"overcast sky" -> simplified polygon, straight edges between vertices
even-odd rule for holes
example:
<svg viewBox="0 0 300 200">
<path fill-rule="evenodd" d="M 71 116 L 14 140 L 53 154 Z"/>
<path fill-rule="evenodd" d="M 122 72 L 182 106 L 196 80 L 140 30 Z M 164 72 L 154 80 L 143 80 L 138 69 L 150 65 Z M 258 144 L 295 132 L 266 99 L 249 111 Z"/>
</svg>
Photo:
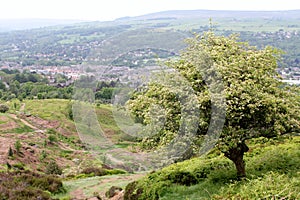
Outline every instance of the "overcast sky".
<svg viewBox="0 0 300 200">
<path fill-rule="evenodd" d="M 16 19 L 25 18 L 37 18 L 60 19 L 100 20 L 104 21 L 126 16 L 136 16 L 160 11 L 171 10 L 194 10 L 198 9 L 221 10 L 289 10 L 300 9 L 300 1 L 296 0 L 234 0 L 155 0 L 1 0 L 0 9 L 0 19 L 8 19 L 12 18 Z"/>
</svg>

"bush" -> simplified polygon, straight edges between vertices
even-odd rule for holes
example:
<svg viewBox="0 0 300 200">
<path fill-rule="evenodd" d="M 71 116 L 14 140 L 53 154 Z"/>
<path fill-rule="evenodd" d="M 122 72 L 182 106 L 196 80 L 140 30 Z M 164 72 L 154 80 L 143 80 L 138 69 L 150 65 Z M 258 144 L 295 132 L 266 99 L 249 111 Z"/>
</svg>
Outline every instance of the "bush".
<svg viewBox="0 0 300 200">
<path fill-rule="evenodd" d="M 84 169 L 81 172 L 81 174 L 88 175 L 89 177 L 94 176 L 102 176 L 109 175 L 122 174 L 126 174 L 127 172 L 123 170 L 119 169 L 108 169 L 96 167 L 88 167 Z"/>
<path fill-rule="evenodd" d="M 24 169 L 25 165 L 22 163 L 15 163 L 17 164 L 13 164 L 12 167 L 18 170 L 24 170 L 25 168 Z"/>
<path fill-rule="evenodd" d="M 130 183 L 126 186 L 124 196 L 124 200 L 138 200 L 141 195 L 142 195 L 143 191 L 143 189 L 141 188 L 137 188 L 138 183 L 139 182 L 135 181 Z"/>
<path fill-rule="evenodd" d="M 47 175 L 43 175 L 28 171 L 17 171 L 19 172 L 0 173 L 0 199 L 23 200 L 41 199 L 46 200 L 51 200 L 51 193 L 54 194 L 65 192 L 65 190 L 62 183 L 59 179 L 52 176 Z"/>
<path fill-rule="evenodd" d="M 6 113 L 9 109 L 10 108 L 6 105 L 2 104 L 0 104 L 0 112 L 2 113 Z"/>
<path fill-rule="evenodd" d="M 172 171 L 167 175 L 167 179 L 170 180 L 171 180 L 171 182 L 176 184 L 188 186 L 193 185 L 198 183 L 198 182 L 197 178 L 190 172 L 186 171 L 175 170 L 177 171 Z"/>
<path fill-rule="evenodd" d="M 52 144 L 56 142 L 57 142 L 57 137 L 54 135 L 49 135 L 48 138 L 49 142 Z"/>
<path fill-rule="evenodd" d="M 95 167 L 89 167 L 84 169 L 83 169 L 81 173 L 88 175 L 94 174 L 92 175 L 96 176 L 102 176 L 107 175 L 107 174 L 106 170 L 101 168 Z"/>
<path fill-rule="evenodd" d="M 121 187 L 113 186 L 105 193 L 105 196 L 108 198 L 112 198 L 113 197 L 123 190 Z"/>
<path fill-rule="evenodd" d="M 11 147 L 9 147 L 8 155 L 9 157 L 13 157 L 13 151 Z"/>
<path fill-rule="evenodd" d="M 21 150 L 22 145 L 19 140 L 17 140 L 14 145 L 15 148 L 17 153 L 20 153 L 20 148 Z"/>
<path fill-rule="evenodd" d="M 127 172 L 123 170 L 119 169 L 106 169 L 106 173 L 109 175 L 122 174 L 126 174 Z"/>
<path fill-rule="evenodd" d="M 60 174 L 62 174 L 62 170 L 55 161 L 51 161 L 47 166 L 46 168 L 46 172 L 44 173 L 48 174 L 62 175 Z"/>
</svg>

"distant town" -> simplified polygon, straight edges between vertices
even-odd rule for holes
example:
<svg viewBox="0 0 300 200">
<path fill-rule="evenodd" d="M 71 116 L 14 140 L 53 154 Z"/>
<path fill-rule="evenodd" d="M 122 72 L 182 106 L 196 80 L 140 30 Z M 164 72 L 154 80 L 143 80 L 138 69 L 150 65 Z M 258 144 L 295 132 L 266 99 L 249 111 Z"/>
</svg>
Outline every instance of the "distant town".
<svg viewBox="0 0 300 200">
<path fill-rule="evenodd" d="M 82 76 L 95 77 L 98 81 L 102 81 L 106 82 L 115 81 L 117 80 L 125 83 L 129 82 L 133 80 L 138 80 L 140 77 L 163 68 L 160 66 L 151 66 L 139 68 L 132 68 L 124 66 L 27 66 L 23 67 L 15 66 L 16 67 L 10 66 L 1 66 L 0 70 L 6 69 L 23 71 L 25 70 L 30 72 L 30 73 L 42 75 L 48 79 L 49 85 L 61 87 L 65 87 L 70 85 L 80 78 Z M 56 83 L 56 75 L 63 75 L 67 81 L 63 83 Z"/>
</svg>

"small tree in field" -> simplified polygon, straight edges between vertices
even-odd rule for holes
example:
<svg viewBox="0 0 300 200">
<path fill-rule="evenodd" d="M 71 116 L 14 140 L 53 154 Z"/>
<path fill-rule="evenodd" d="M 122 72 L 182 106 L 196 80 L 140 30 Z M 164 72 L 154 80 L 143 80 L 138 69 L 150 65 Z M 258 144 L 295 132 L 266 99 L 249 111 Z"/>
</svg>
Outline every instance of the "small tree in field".
<svg viewBox="0 0 300 200">
<path fill-rule="evenodd" d="M 22 146 L 21 142 L 18 140 L 17 140 L 14 145 L 15 148 L 17 153 L 19 154 L 21 150 Z"/>
<path fill-rule="evenodd" d="M 300 130 L 299 129 L 299 103 L 294 92 L 294 88 L 283 85 L 276 71 L 278 64 L 280 52 L 274 48 L 268 47 L 260 50 L 244 42 L 239 42 L 237 37 L 233 35 L 228 37 L 217 36 L 211 32 L 209 32 L 189 40 L 189 46 L 182 55 L 179 61 L 172 62 L 168 65 L 177 70 L 184 77 L 188 80 L 198 97 L 199 103 L 200 114 L 198 135 L 204 134 L 207 132 L 211 118 L 212 107 L 218 108 L 218 105 L 214 105 L 211 99 L 214 94 L 210 94 L 207 83 L 215 81 L 222 81 L 222 89 L 219 93 L 224 97 L 226 106 L 225 107 L 224 126 L 216 145 L 224 154 L 228 158 L 233 161 L 236 167 L 238 177 L 246 177 L 245 164 L 243 157 L 245 152 L 249 150 L 246 141 L 251 138 L 264 137 L 270 138 Z M 145 123 L 144 117 L 149 109 L 149 98 L 156 99 L 162 105 L 169 100 L 162 95 L 154 95 L 161 94 L 163 90 L 154 84 L 150 84 L 148 88 L 137 94 L 129 101 L 128 105 L 133 112 L 139 119 Z M 180 112 L 177 107 L 173 107 L 169 104 L 169 109 L 174 109 Z M 177 118 L 171 117 L 166 119 L 170 121 Z M 168 131 L 176 132 L 176 129 L 168 129 Z M 218 80 L 209 78 L 214 75 Z M 164 124 L 170 124 L 169 121 Z"/>
</svg>

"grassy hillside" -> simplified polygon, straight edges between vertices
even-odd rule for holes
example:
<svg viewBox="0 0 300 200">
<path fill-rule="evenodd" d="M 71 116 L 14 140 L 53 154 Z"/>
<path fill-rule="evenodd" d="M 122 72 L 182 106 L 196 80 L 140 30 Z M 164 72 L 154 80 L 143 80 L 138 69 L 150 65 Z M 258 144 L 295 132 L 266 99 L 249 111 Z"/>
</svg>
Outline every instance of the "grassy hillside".
<svg viewBox="0 0 300 200">
<path fill-rule="evenodd" d="M 127 172 L 119 169 L 113 169 L 105 163 L 91 151 L 89 149 L 89 144 L 84 144 L 79 136 L 74 122 L 70 116 L 72 105 L 70 100 L 49 99 L 45 100 L 25 100 L 21 102 L 17 100 L 13 100 L 9 102 L 2 102 L 10 107 L 9 112 L 0 114 L 0 143 L 2 144 L 0 148 L 0 179 L 7 180 L 0 185 L 0 191 L 4 193 L 0 198 L 7 199 L 7 194 L 10 199 L 17 197 L 20 198 L 31 199 L 31 195 L 37 195 L 41 194 L 46 199 L 50 199 L 49 192 L 53 195 L 59 192 L 58 197 L 79 197 L 74 190 L 81 190 L 84 185 L 76 184 L 79 182 L 89 181 L 85 186 L 89 187 L 91 177 L 108 175 L 108 177 L 102 179 L 111 179 L 111 181 L 101 187 L 105 188 L 105 191 L 100 190 L 96 188 L 90 191 L 97 190 L 103 196 L 104 192 L 118 180 L 123 179 L 121 186 L 124 186 L 135 178 L 128 174 L 120 177 L 115 174 L 123 174 Z M 95 108 L 97 119 L 103 130 L 105 136 L 115 144 L 114 148 L 125 148 L 131 143 L 128 139 L 116 125 L 113 119 L 111 106 L 106 105 L 102 105 Z M 52 178 L 44 175 L 44 174 L 62 174 L 66 181 L 55 190 L 49 190 L 44 188 L 53 187 L 43 183 L 43 188 L 38 185 L 34 185 Z M 14 190 L 12 185 L 7 182 L 11 182 L 8 176 L 15 180 L 15 185 L 27 181 L 33 186 L 30 190 L 20 184 L 20 191 Z M 87 192 L 86 197 L 93 196 L 93 192 Z M 56 176 L 54 184 L 61 184 Z M 94 178 L 101 185 L 100 179 Z M 48 193 L 44 193 L 43 190 L 48 190 Z M 53 162 L 58 168 L 53 167 Z M 109 176 L 114 174 L 114 178 Z M 92 139 L 97 140 L 96 136 Z"/>
<path fill-rule="evenodd" d="M 74 159 L 87 160 L 92 160 L 92 156 L 85 152 L 77 134 L 74 124 L 67 116 L 66 109 L 70 101 L 65 100 L 28 100 L 21 102 L 15 100 L 7 103 L 10 107 L 9 113 L 1 114 L 0 138 L 2 143 L 8 142 L 6 146 L 2 146 L 2 155 L 3 159 L 1 163 L 1 168 L 6 169 L 6 162 L 12 165 L 17 164 L 22 164 L 24 169 L 35 170 L 44 173 L 47 166 L 50 161 L 56 161 L 62 169 L 66 172 L 77 166 L 73 161 Z M 17 141 L 21 142 L 21 147 L 18 153 L 15 147 Z M 13 156 L 8 156 L 9 147 L 13 149 Z"/>
<path fill-rule="evenodd" d="M 248 172 L 247 179 L 240 181 L 236 180 L 234 165 L 219 152 L 213 151 L 209 154 L 201 158 L 196 158 L 179 163 L 174 164 L 161 170 L 151 173 L 140 181 L 129 184 L 126 189 L 125 199 L 162 199 L 166 200 L 170 199 L 177 200 L 187 199 L 191 200 L 206 199 L 300 199 L 300 136 L 295 136 L 290 138 L 272 140 L 258 139 L 250 141 L 250 152 L 246 154 L 247 172 Z"/>
<path fill-rule="evenodd" d="M 93 159 L 90 152 L 85 149 L 89 148 L 89 144 L 82 144 L 83 135 L 78 135 L 78 128 L 70 117 L 72 113 L 72 103 L 70 100 L 54 99 L 46 99 L 44 100 L 25 100 L 21 102 L 17 100 L 13 100 L 5 103 L 11 108 L 7 113 L 0 115 L 0 136 L 3 140 L 10 140 L 9 144 L 4 148 L 2 153 L 5 158 L 1 163 L 5 164 L 6 159 L 13 163 L 18 161 L 28 163 L 29 168 L 33 167 L 42 171 L 49 160 L 55 160 L 59 161 L 61 166 L 68 171 L 77 166 L 72 160 L 77 159 L 82 161 L 87 159 L 87 161 Z M 113 143 L 115 148 L 125 148 L 131 144 L 133 139 L 122 132 L 116 124 L 113 118 L 112 110 L 111 106 L 105 105 L 95 107 L 95 113 L 97 117 L 97 123 L 95 133 L 101 131 L 105 138 Z M 18 139 L 22 144 L 22 150 L 26 150 L 33 149 L 34 153 L 28 157 L 28 161 L 17 157 L 10 159 L 7 155 L 10 145 L 13 149 L 14 144 Z M 96 142 L 97 138 L 100 140 L 102 136 L 95 135 L 92 139 Z M 37 165 L 33 162 L 29 161 L 33 157 L 39 164 Z M 94 163 L 98 165 L 102 162 L 97 158 Z M 46 158 L 41 159 L 40 157 L 44 157 L 47 154 Z M 5 169 L 4 164 L 1 169 Z"/>
</svg>

